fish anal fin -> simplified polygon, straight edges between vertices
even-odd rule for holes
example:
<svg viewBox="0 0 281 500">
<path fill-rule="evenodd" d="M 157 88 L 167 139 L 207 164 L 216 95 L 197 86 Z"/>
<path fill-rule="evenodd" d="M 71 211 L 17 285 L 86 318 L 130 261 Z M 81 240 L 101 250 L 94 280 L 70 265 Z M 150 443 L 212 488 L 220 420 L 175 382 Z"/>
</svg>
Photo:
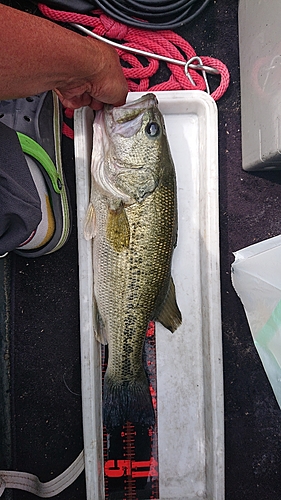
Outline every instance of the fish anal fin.
<svg viewBox="0 0 281 500">
<path fill-rule="evenodd" d="M 171 277 L 170 284 L 167 296 L 159 313 L 156 319 L 156 321 L 160 322 L 162 325 L 173 333 L 182 323 L 182 316 L 176 301 L 175 286 L 173 281 Z"/>
<path fill-rule="evenodd" d="M 96 340 L 100 343 L 107 346 L 108 342 L 104 325 L 101 323 L 98 328 L 94 330 Z"/>
<path fill-rule="evenodd" d="M 86 240 L 90 240 L 90 239 L 95 237 L 96 233 L 96 216 L 94 207 L 92 203 L 93 202 L 90 202 L 88 207 L 84 224 L 84 236 Z"/>
<path fill-rule="evenodd" d="M 116 252 L 120 252 L 129 247 L 130 239 L 130 228 L 129 223 L 126 212 L 123 206 L 121 206 L 115 210 L 109 209 L 108 212 L 106 232 L 107 239 L 111 246 Z"/>
</svg>

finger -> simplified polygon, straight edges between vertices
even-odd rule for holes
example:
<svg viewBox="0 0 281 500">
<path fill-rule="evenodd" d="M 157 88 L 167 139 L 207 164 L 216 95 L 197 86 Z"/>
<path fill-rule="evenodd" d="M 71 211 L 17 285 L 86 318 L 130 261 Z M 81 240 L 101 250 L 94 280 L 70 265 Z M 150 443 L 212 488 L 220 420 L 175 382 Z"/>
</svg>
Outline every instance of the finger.
<svg viewBox="0 0 281 500">
<path fill-rule="evenodd" d="M 100 90 L 95 92 L 91 91 L 91 94 L 94 100 L 108 104 L 111 104 L 115 106 L 120 106 L 125 104 L 128 92 L 128 85 L 126 80 L 122 80 L 117 82 L 115 81 L 113 86 L 112 80 L 109 82 L 103 82 L 103 85 Z"/>
<path fill-rule="evenodd" d="M 101 110 L 103 107 L 104 105 L 105 104 L 93 98 L 91 98 L 91 101 L 89 105 L 88 106 L 92 109 L 96 111 Z"/>
<path fill-rule="evenodd" d="M 71 109 L 77 109 L 90 105 L 92 99 L 90 95 L 86 93 L 83 94 L 78 96 L 74 96 L 70 98 L 67 98 L 62 95 L 61 92 L 56 89 L 56 92 L 63 106 L 68 108 Z"/>
</svg>

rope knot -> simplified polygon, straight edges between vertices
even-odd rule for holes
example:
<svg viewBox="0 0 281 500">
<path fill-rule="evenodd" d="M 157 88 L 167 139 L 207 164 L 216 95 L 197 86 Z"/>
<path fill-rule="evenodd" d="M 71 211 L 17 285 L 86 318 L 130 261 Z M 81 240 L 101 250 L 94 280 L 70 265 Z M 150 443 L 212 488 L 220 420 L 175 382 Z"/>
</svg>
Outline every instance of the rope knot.
<svg viewBox="0 0 281 500">
<path fill-rule="evenodd" d="M 127 34 L 129 29 L 129 27 L 113 19 L 108 17 L 108 16 L 102 14 L 100 17 L 100 21 L 106 30 L 105 33 L 106 36 L 111 39 L 122 40 L 126 39 Z"/>
</svg>

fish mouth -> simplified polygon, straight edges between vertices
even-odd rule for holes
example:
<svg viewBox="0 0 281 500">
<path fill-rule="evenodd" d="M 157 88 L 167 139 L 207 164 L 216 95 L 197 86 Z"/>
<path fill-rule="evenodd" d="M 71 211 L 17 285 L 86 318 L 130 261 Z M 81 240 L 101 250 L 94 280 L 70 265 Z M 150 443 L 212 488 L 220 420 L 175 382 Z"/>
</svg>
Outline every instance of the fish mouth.
<svg viewBox="0 0 281 500">
<path fill-rule="evenodd" d="M 153 93 L 149 93 L 142 96 L 137 100 L 118 107 L 108 106 L 105 107 L 105 119 L 107 126 L 111 133 L 120 135 L 124 137 L 131 137 L 138 131 L 141 126 L 143 115 L 146 111 L 157 106 L 158 102 L 156 97 Z"/>
<path fill-rule="evenodd" d="M 122 123 L 131 119 L 135 118 L 138 114 L 142 114 L 146 110 L 157 105 L 158 101 L 156 97 L 153 93 L 149 93 L 142 96 L 135 101 L 126 103 L 122 106 L 116 107 L 112 107 L 112 114 L 113 120 L 117 123 Z"/>
</svg>

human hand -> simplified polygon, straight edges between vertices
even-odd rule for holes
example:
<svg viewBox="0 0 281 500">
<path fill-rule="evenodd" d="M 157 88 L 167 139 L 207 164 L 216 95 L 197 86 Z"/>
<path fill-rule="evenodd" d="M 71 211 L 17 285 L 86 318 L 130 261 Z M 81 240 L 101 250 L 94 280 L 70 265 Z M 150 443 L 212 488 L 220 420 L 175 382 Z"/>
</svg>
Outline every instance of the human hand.
<svg viewBox="0 0 281 500">
<path fill-rule="evenodd" d="M 124 104 L 128 90 L 127 83 L 121 67 L 118 55 L 115 49 L 104 42 L 79 34 L 74 31 L 60 26 L 50 21 L 7 6 L 0 3 L 0 17 L 5 20 L 0 33 L 1 61 L 0 96 L 1 100 L 18 98 L 31 96 L 49 90 L 56 90 L 61 102 L 67 107 L 74 109 L 87 105 L 94 109 L 101 109 L 104 103 L 112 104 L 116 106 Z"/>
<path fill-rule="evenodd" d="M 125 104 L 128 91 L 128 86 L 121 67 L 118 55 L 115 49 L 104 42 L 94 41 L 83 38 L 83 40 L 89 42 L 87 47 L 91 49 L 88 53 L 88 59 L 81 58 L 81 67 L 80 72 L 86 76 L 73 78 L 73 82 L 68 83 L 67 85 L 63 84 L 55 89 L 60 100 L 65 107 L 72 109 L 76 109 L 84 106 L 88 106 L 95 110 L 101 109 L 105 103 L 117 106 Z"/>
</svg>

